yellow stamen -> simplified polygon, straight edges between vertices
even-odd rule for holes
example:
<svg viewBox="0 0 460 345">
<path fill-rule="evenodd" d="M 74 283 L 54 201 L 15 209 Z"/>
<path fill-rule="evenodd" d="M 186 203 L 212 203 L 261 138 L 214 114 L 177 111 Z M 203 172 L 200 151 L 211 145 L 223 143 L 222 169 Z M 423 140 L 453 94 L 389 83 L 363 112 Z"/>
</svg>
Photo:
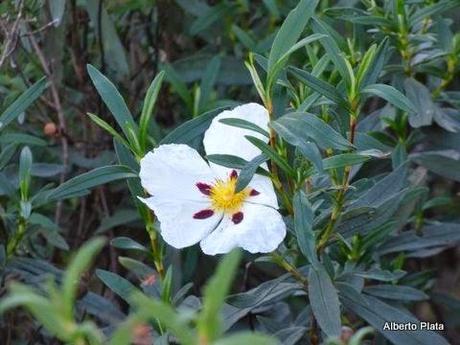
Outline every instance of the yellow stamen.
<svg viewBox="0 0 460 345">
<path fill-rule="evenodd" d="M 234 214 L 240 210 L 244 201 L 250 194 L 250 189 L 246 188 L 238 193 L 235 193 L 237 178 L 231 177 L 227 181 L 217 180 L 212 187 L 210 191 L 210 197 L 212 204 L 212 208 L 217 211 L 222 211 L 228 214 Z"/>
</svg>

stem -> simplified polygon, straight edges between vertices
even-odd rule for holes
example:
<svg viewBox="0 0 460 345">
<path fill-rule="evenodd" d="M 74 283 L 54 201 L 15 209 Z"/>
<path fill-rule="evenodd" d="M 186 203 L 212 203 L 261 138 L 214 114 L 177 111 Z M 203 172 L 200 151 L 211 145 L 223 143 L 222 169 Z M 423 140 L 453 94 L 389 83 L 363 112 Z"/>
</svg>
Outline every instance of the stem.
<svg viewBox="0 0 460 345">
<path fill-rule="evenodd" d="M 11 241 L 8 241 L 7 248 L 7 257 L 11 257 L 14 253 L 16 249 L 21 241 L 26 231 L 26 226 L 27 224 L 25 219 L 21 217 L 18 221 L 18 227 L 17 231 L 12 238 Z"/>
<path fill-rule="evenodd" d="M 318 254 L 320 254 L 333 234 L 335 226 L 342 210 L 344 203 L 345 199 L 345 195 L 348 189 L 349 185 L 349 178 L 351 170 L 351 166 L 346 166 L 344 170 L 344 174 L 341 187 L 337 194 L 336 201 L 335 205 L 332 211 L 330 220 L 320 238 L 319 242 L 317 246 L 317 250 Z M 358 114 L 356 109 L 352 109 L 350 116 L 350 137 L 349 139 L 352 144 L 354 143 L 355 137 Z"/>
<path fill-rule="evenodd" d="M 308 282 L 307 278 L 302 275 L 297 269 L 296 267 L 291 264 L 279 253 L 275 251 L 276 252 L 272 252 L 272 258 L 275 263 L 279 266 L 284 269 L 289 273 L 298 281 L 302 284 L 305 290 L 307 290 L 308 286 Z"/>
<path fill-rule="evenodd" d="M 447 70 L 443 77 L 439 86 L 432 93 L 434 97 L 438 97 L 441 93 L 452 81 L 454 79 L 456 66 L 458 61 L 456 56 L 454 53 L 453 56 L 449 56 L 447 60 Z"/>
<path fill-rule="evenodd" d="M 157 270 L 161 280 L 164 280 L 165 272 L 162 260 L 162 251 L 157 236 L 157 232 L 154 226 L 154 220 L 151 212 L 147 210 L 147 214 L 145 219 L 147 233 L 148 233 L 150 240 L 154 262 L 154 264 Z"/>
</svg>

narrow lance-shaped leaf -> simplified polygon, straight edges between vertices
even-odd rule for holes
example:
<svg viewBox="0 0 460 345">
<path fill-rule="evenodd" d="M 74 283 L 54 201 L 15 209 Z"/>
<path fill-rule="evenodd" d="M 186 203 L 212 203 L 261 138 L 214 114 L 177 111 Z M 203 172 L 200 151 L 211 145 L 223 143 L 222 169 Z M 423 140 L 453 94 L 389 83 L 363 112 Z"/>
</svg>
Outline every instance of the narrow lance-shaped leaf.
<svg viewBox="0 0 460 345">
<path fill-rule="evenodd" d="M 161 87 L 164 76 L 164 71 L 161 71 L 154 79 L 148 89 L 144 100 L 144 104 L 139 122 L 139 141 L 142 149 L 146 149 L 149 124 L 151 119 L 154 107 Z"/>
<path fill-rule="evenodd" d="M 189 144 L 195 139 L 203 134 L 209 126 L 213 118 L 228 107 L 221 107 L 205 113 L 197 117 L 182 124 L 171 132 L 165 137 L 161 140 L 160 144 L 178 143 Z"/>
<path fill-rule="evenodd" d="M 72 318 L 73 308 L 74 302 L 82 273 L 86 271 L 97 253 L 101 250 L 105 243 L 104 238 L 97 237 L 86 244 L 79 250 L 66 271 L 63 278 L 62 290 L 63 296 L 63 306 L 66 313 L 67 317 Z"/>
<path fill-rule="evenodd" d="M 345 99 L 335 87 L 320 79 L 307 72 L 300 69 L 294 67 L 290 67 L 288 71 L 310 88 L 315 91 L 339 105 L 346 107 L 347 103 Z"/>
<path fill-rule="evenodd" d="M 87 65 L 88 73 L 96 89 L 104 102 L 113 115 L 118 124 L 127 137 L 129 138 L 128 125 L 137 132 L 137 127 L 129 110 L 123 98 L 112 82 L 100 72 L 92 65 Z"/>
<path fill-rule="evenodd" d="M 214 340 L 221 334 L 221 328 L 219 316 L 219 312 L 230 289 L 232 281 L 240 260 L 241 252 L 237 250 L 233 250 L 223 258 L 218 267 L 216 272 L 207 284 L 204 291 L 203 308 L 198 319 L 198 330 L 201 336 L 210 341 Z"/>
<path fill-rule="evenodd" d="M 87 114 L 93 122 L 110 134 L 113 138 L 117 140 L 128 148 L 130 148 L 130 146 L 128 142 L 109 124 L 97 115 L 91 113 L 87 113 Z"/>
<path fill-rule="evenodd" d="M 377 48 L 377 49 L 372 60 L 369 65 L 368 69 L 364 74 L 362 78 L 360 78 L 359 87 L 362 88 L 370 84 L 374 84 L 378 79 L 379 76 L 382 71 L 385 62 L 388 57 L 389 44 L 389 40 L 386 36 Z"/>
<path fill-rule="evenodd" d="M 287 52 L 283 54 L 280 58 L 274 65 L 270 67 L 269 73 L 269 77 L 266 83 L 271 83 L 275 82 L 278 75 L 283 68 L 287 61 L 290 55 L 299 49 L 311 43 L 316 41 L 325 36 L 321 34 L 313 34 L 304 38 L 292 46 Z"/>
<path fill-rule="evenodd" d="M 263 141 L 258 138 L 251 136 L 245 136 L 245 138 L 262 151 L 262 153 L 266 155 L 273 163 L 277 165 L 287 174 L 294 177 L 294 171 L 292 167 L 287 163 L 285 159 L 278 154 L 274 149 Z"/>
<path fill-rule="evenodd" d="M 198 107 L 199 113 L 203 112 L 206 108 L 210 99 L 212 89 L 217 79 L 221 65 L 221 60 L 219 56 L 215 56 L 209 63 L 203 74 L 200 85 L 200 94 Z"/>
<path fill-rule="evenodd" d="M 268 159 L 269 158 L 262 154 L 257 156 L 246 164 L 240 172 L 237 181 L 235 188 L 235 192 L 239 192 L 241 191 L 249 184 L 260 165 L 268 160 Z"/>
<path fill-rule="evenodd" d="M 323 167 L 321 154 L 316 144 L 312 142 L 308 141 L 303 137 L 297 135 L 281 124 L 275 122 L 271 122 L 271 127 L 286 141 L 292 145 L 294 145 L 305 158 L 311 161 L 318 171 L 319 172 L 323 172 Z"/>
<path fill-rule="evenodd" d="M 304 191 L 300 190 L 294 195 L 293 203 L 294 209 L 294 223 L 297 240 L 300 249 L 302 253 L 309 261 L 313 266 L 317 267 L 319 263 L 316 253 L 316 249 L 315 235 L 313 229 L 313 224 L 314 216 L 312 207 Z"/>
<path fill-rule="evenodd" d="M 318 18 L 314 16 L 312 23 L 312 27 L 315 32 L 320 33 L 327 36 L 320 40 L 324 47 L 328 55 L 344 80 L 347 86 L 351 86 L 351 81 L 349 72 L 346 64 L 344 55 L 335 41 L 332 34 L 329 31 L 327 26 Z"/>
<path fill-rule="evenodd" d="M 320 266 L 320 267 L 310 269 L 308 277 L 308 291 L 311 307 L 317 321 L 321 329 L 327 336 L 332 337 L 339 336 L 341 331 L 340 306 L 337 291 L 324 267 Z"/>
<path fill-rule="evenodd" d="M 47 82 L 45 77 L 43 77 L 34 84 L 16 99 L 0 116 L 0 131 L 4 129 L 9 123 L 15 119 L 25 111 L 42 93 L 46 87 Z"/>
<path fill-rule="evenodd" d="M 352 153 L 345 153 L 329 157 L 323 160 L 323 167 L 327 170 L 331 169 L 335 169 L 358 164 L 362 163 L 370 159 L 370 156 Z"/>
<path fill-rule="evenodd" d="M 218 121 L 220 122 L 230 126 L 242 128 L 251 130 L 259 133 L 267 137 L 268 138 L 269 137 L 269 133 L 268 132 L 252 122 L 243 119 L 233 118 L 225 118 Z"/>
<path fill-rule="evenodd" d="M 53 190 L 48 195 L 48 201 L 58 200 L 71 197 L 80 194 L 82 190 L 88 189 L 113 181 L 121 179 L 134 178 L 138 176 L 132 170 L 125 166 L 119 165 L 113 165 L 111 166 L 106 166 L 92 170 L 72 178 Z"/>
<path fill-rule="evenodd" d="M 124 278 L 112 272 L 100 269 L 97 269 L 96 272 L 97 277 L 108 287 L 115 293 L 119 296 L 124 300 L 130 303 L 132 295 L 137 292 L 141 291 L 137 288 L 130 282 Z"/>
<path fill-rule="evenodd" d="M 375 96 L 377 96 L 384 99 L 395 106 L 405 111 L 410 112 L 415 110 L 415 107 L 409 99 L 403 94 L 392 86 L 384 84 L 373 84 L 367 86 L 360 92 L 364 94 L 369 94 Z"/>
<path fill-rule="evenodd" d="M 341 150 L 348 150 L 354 146 L 339 133 L 318 117 L 312 114 L 299 112 L 292 112 L 294 113 L 289 113 L 281 117 L 271 125 L 278 131 L 283 126 L 285 131 L 289 131 L 291 135 L 301 138 L 307 142 L 311 139 L 317 143 L 320 147 L 325 149 L 330 148 Z"/>
<path fill-rule="evenodd" d="M 448 343 L 442 336 L 435 332 L 424 330 L 403 330 L 397 332 L 385 329 L 385 324 L 389 325 L 393 322 L 404 324 L 408 323 L 419 324 L 419 322 L 415 317 L 408 313 L 383 302 L 375 297 L 357 293 L 352 287 L 346 284 L 340 284 L 340 290 L 341 300 L 345 307 L 355 313 L 360 317 L 365 320 L 384 336 L 392 342 L 396 344 L 415 345 L 433 345 L 431 344 L 447 345 Z"/>
<path fill-rule="evenodd" d="M 450 150 L 443 150 L 439 151 L 428 151 L 410 155 L 410 160 L 413 161 L 429 170 L 434 173 L 449 179 L 460 182 L 460 155 L 458 151 Z"/>
<path fill-rule="evenodd" d="M 290 12 L 281 26 L 280 29 L 275 37 L 269 56 L 268 65 L 269 74 L 276 62 L 296 43 L 309 19 L 314 13 L 314 11 L 318 3 L 318 0 L 301 0 L 297 6 Z"/>
</svg>

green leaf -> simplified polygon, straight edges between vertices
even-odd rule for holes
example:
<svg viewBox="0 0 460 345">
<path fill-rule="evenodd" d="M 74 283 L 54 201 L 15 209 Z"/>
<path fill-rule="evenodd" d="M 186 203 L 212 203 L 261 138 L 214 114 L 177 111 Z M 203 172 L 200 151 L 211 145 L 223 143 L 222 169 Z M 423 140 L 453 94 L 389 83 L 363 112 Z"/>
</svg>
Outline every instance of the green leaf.
<svg viewBox="0 0 460 345">
<path fill-rule="evenodd" d="M 430 125 L 438 109 L 434 102 L 433 102 L 431 93 L 428 88 L 419 82 L 412 78 L 407 78 L 404 82 L 404 86 L 407 97 L 414 106 L 409 113 L 409 122 L 412 127 L 416 128 Z"/>
<path fill-rule="evenodd" d="M 278 132 L 279 131 L 289 132 L 292 137 L 297 137 L 305 141 L 310 141 L 310 138 L 317 143 L 320 147 L 325 149 L 330 148 L 341 150 L 348 150 L 354 146 L 336 131 L 322 120 L 315 115 L 307 113 L 297 112 L 293 112 L 280 117 L 279 119 L 272 123 L 273 128 Z"/>
<path fill-rule="evenodd" d="M 110 244 L 114 247 L 119 249 L 132 250 L 138 251 L 146 253 L 149 253 L 149 251 L 146 247 L 139 243 L 128 237 L 121 236 L 115 238 L 111 240 Z"/>
<path fill-rule="evenodd" d="M 373 84 L 367 86 L 363 89 L 361 91 L 362 94 L 366 94 L 370 95 L 377 96 L 384 99 L 395 106 L 405 111 L 409 112 L 413 112 L 415 109 L 415 107 L 410 100 L 399 91 L 393 87 L 389 85 L 383 84 Z"/>
<path fill-rule="evenodd" d="M 205 337 L 208 341 L 212 341 L 218 338 L 221 333 L 221 321 L 219 316 L 219 312 L 230 290 L 233 279 L 241 257 L 241 252 L 237 250 L 233 250 L 222 259 L 213 276 L 208 282 L 204 290 L 203 299 L 203 307 L 198 319 L 197 325 L 200 335 Z"/>
<path fill-rule="evenodd" d="M 405 144 L 401 142 L 398 142 L 392 153 L 392 163 L 393 169 L 395 169 L 406 162 L 408 158 Z"/>
<path fill-rule="evenodd" d="M 357 78 L 361 80 L 358 85 L 361 89 L 362 88 L 370 84 L 374 84 L 378 79 L 383 69 L 385 62 L 387 58 L 389 47 L 389 40 L 386 36 L 380 44 L 379 44 L 372 60 L 369 64 L 368 70 L 364 72 L 362 78 Z"/>
<path fill-rule="evenodd" d="M 418 301 L 425 300 L 429 298 L 425 293 L 419 290 L 409 286 L 391 285 L 370 285 L 372 286 L 367 286 L 362 290 L 367 294 L 386 299 L 398 300 L 407 301 Z"/>
<path fill-rule="evenodd" d="M 8 164 L 10 160 L 16 152 L 16 145 L 14 144 L 7 144 L 9 145 L 5 145 L 0 153 L 0 170 L 1 170 Z"/>
<path fill-rule="evenodd" d="M 279 59 L 271 68 L 268 72 L 269 77 L 268 79 L 268 83 L 273 83 L 276 79 L 278 75 L 283 68 L 287 61 L 290 55 L 299 49 L 311 43 L 316 41 L 325 36 L 321 34 L 313 34 L 304 38 L 292 46 L 287 52 L 282 55 Z"/>
<path fill-rule="evenodd" d="M 269 137 L 269 133 L 268 132 L 252 122 L 243 119 L 233 118 L 225 118 L 218 121 L 220 122 L 230 126 L 248 129 L 261 134 L 267 137 L 268 138 Z"/>
<path fill-rule="evenodd" d="M 155 104 L 161 87 L 165 72 L 161 70 L 154 79 L 148 89 L 145 97 L 143 106 L 141 114 L 139 121 L 139 141 L 142 149 L 145 151 L 147 146 L 147 139 L 149 126 Z"/>
<path fill-rule="evenodd" d="M 313 230 L 314 212 L 306 194 L 303 190 L 300 190 L 295 193 L 293 200 L 294 214 L 294 223 L 297 242 L 302 253 L 315 268 L 320 264 L 316 253 L 316 245 L 315 234 Z"/>
<path fill-rule="evenodd" d="M 0 303 L 0 314 L 1 314 L 10 309 L 21 306 L 27 308 L 40 323 L 50 332 L 60 339 L 66 341 L 70 340 L 71 333 L 69 333 L 67 319 L 58 314 L 56 308 L 49 300 L 37 293 L 29 287 L 18 283 L 12 283 L 10 287 L 11 294 L 2 299 Z"/>
<path fill-rule="evenodd" d="M 131 223 L 139 219 L 139 215 L 135 210 L 129 209 L 117 209 L 110 217 L 104 218 L 101 221 L 99 227 L 95 230 L 95 234 L 99 234 L 105 232 L 118 226 Z"/>
<path fill-rule="evenodd" d="M 362 294 L 357 293 L 353 288 L 345 284 L 341 284 L 340 289 L 341 301 L 345 307 L 355 313 L 370 324 L 379 332 L 389 340 L 395 344 L 416 345 L 430 345 L 434 344 L 438 345 L 447 345 L 448 343 L 444 338 L 437 333 L 425 330 L 404 330 L 398 331 L 384 330 L 385 324 L 389 324 L 393 322 L 404 324 L 409 323 L 419 324 L 419 321 L 409 313 L 396 308 L 385 303 L 376 298 Z"/>
<path fill-rule="evenodd" d="M 187 121 L 169 133 L 166 137 L 161 140 L 160 145 L 165 144 L 176 143 L 189 144 L 195 139 L 200 136 L 206 131 L 214 117 L 224 110 L 229 107 L 221 107 L 216 109 L 209 111 L 191 120 Z"/>
<path fill-rule="evenodd" d="M 214 343 L 214 345 L 239 345 L 243 344 L 260 345 L 276 345 L 280 343 L 274 338 L 270 337 L 266 335 L 248 332 L 239 332 L 239 333 L 231 335 L 228 337 L 219 340 Z"/>
<path fill-rule="evenodd" d="M 245 136 L 245 138 L 262 151 L 262 153 L 266 155 L 270 160 L 281 168 L 284 172 L 290 176 L 296 175 L 293 169 L 284 158 L 279 155 L 274 149 L 263 141 L 258 138 L 251 136 Z"/>
<path fill-rule="evenodd" d="M 123 98 L 112 82 L 94 67 L 88 64 L 87 67 L 88 73 L 94 85 L 102 99 L 114 117 L 116 121 L 127 138 L 129 135 L 128 126 L 134 129 L 137 134 L 138 131 L 137 126 L 134 121 L 132 116 Z"/>
<path fill-rule="evenodd" d="M 326 24 L 322 22 L 319 18 L 313 16 L 312 24 L 313 32 L 322 34 L 327 36 L 320 40 L 326 51 L 328 56 L 336 67 L 345 82 L 347 86 L 351 86 L 351 81 L 350 76 L 343 52 L 342 52 L 334 39 L 333 35 L 330 31 Z"/>
<path fill-rule="evenodd" d="M 53 19 L 53 23 L 54 27 L 58 27 L 61 23 L 63 15 L 64 15 L 66 2 L 65 1 L 53 0 L 52 0 L 48 2 L 48 3 L 51 16 Z"/>
<path fill-rule="evenodd" d="M 260 97 L 264 104 L 264 105 L 268 104 L 268 96 L 265 89 L 260 77 L 255 66 L 254 65 L 254 55 L 253 53 L 249 53 L 248 59 L 249 60 L 244 63 L 249 72 L 254 85 Z M 264 65 L 262 64 L 261 64 L 264 69 L 266 69 Z M 256 60 L 259 62 L 259 59 Z M 268 81 L 267 84 L 269 84 Z"/>
<path fill-rule="evenodd" d="M 341 167 L 351 166 L 365 162 L 370 159 L 370 156 L 360 154 L 352 153 L 345 153 L 326 158 L 323 161 L 323 167 L 327 170 L 332 169 L 343 168 Z"/>
<path fill-rule="evenodd" d="M 243 169 L 248 163 L 249 162 L 237 156 L 224 154 L 210 154 L 212 155 L 207 155 L 206 158 L 211 162 L 215 164 L 223 166 L 229 168 L 239 169 Z"/>
<path fill-rule="evenodd" d="M 73 308 L 78 288 L 82 274 L 88 269 L 96 254 L 101 250 L 105 243 L 105 239 L 97 237 L 88 242 L 78 251 L 65 272 L 63 277 L 62 290 L 63 302 L 62 307 L 64 308 L 66 316 L 71 320 L 73 317 Z"/>
<path fill-rule="evenodd" d="M 32 164 L 32 159 L 33 161 L 31 150 L 26 145 L 21 151 L 19 163 L 19 180 L 21 184 L 23 181 L 27 181 L 27 184 L 30 179 Z"/>
<path fill-rule="evenodd" d="M 324 267 L 320 266 L 315 268 L 313 267 L 310 269 L 308 277 L 308 293 L 311 307 L 314 315 L 322 331 L 329 337 L 339 336 L 341 332 L 340 307 L 337 291 Z"/>
<path fill-rule="evenodd" d="M 102 44 L 104 51 L 104 60 L 107 64 L 109 70 L 116 76 L 117 80 L 123 81 L 130 73 L 126 51 L 121 40 L 116 27 L 105 7 L 106 3 L 99 4 L 99 1 L 86 1 L 81 3 L 80 7 L 86 5 L 86 9 L 90 19 L 95 37 L 97 40 L 102 39 L 102 42 L 97 43 Z M 101 29 L 99 33 L 99 28 Z"/>
<path fill-rule="evenodd" d="M 347 107 L 347 103 L 345 99 L 341 93 L 333 86 L 327 83 L 307 72 L 297 68 L 293 67 L 289 67 L 289 72 L 293 74 L 297 78 L 313 90 L 315 91 L 339 105 Z"/>
<path fill-rule="evenodd" d="M 419 235 L 415 230 L 405 231 L 397 236 L 393 236 L 380 246 L 378 250 L 380 254 L 386 254 L 405 251 L 415 251 L 423 249 L 436 248 L 445 248 L 456 245 L 460 240 L 460 224 L 456 223 L 441 223 L 439 224 L 429 225 L 425 226 L 421 229 L 422 235 Z"/>
<path fill-rule="evenodd" d="M 419 9 L 413 14 L 410 17 L 409 21 L 412 27 L 420 23 L 423 19 L 428 17 L 432 17 L 449 10 L 455 8 L 459 6 L 458 1 L 446 0 L 448 1 L 440 1 L 429 6 L 424 6 Z"/>
<path fill-rule="evenodd" d="M 391 21 L 383 17 L 370 15 L 356 16 L 352 15 L 354 16 L 343 16 L 339 17 L 340 19 L 349 21 L 356 24 L 367 25 L 377 26 L 392 27 L 393 25 Z"/>
<path fill-rule="evenodd" d="M 0 116 L 0 131 L 4 129 L 9 123 L 15 119 L 25 111 L 43 92 L 47 85 L 47 82 L 45 76 L 35 83 L 17 98 Z"/>
<path fill-rule="evenodd" d="M 407 186 L 407 165 L 403 164 L 395 170 L 380 180 L 374 185 L 370 188 L 351 204 L 353 208 L 364 207 L 379 207 L 382 203 L 398 194 L 401 190 Z"/>
<path fill-rule="evenodd" d="M 460 182 L 460 155 L 458 151 L 450 150 L 444 150 L 440 151 L 428 151 L 420 153 L 410 155 L 410 160 L 424 167 L 430 171 L 434 173 L 444 177 L 450 179 Z"/>
<path fill-rule="evenodd" d="M 97 269 L 96 272 L 97 277 L 109 288 L 116 294 L 124 300 L 130 304 L 132 296 L 135 292 L 140 292 L 140 290 L 127 280 L 120 276 L 112 272 L 100 269 Z"/>
<path fill-rule="evenodd" d="M 365 78 L 367 74 L 371 73 L 371 66 L 373 61 L 375 57 L 377 46 L 376 44 L 373 44 L 366 52 L 363 57 L 359 65 L 359 67 L 356 76 L 356 80 L 357 88 L 359 89 L 363 86 L 362 83 Z"/>
<path fill-rule="evenodd" d="M 233 295 L 229 297 L 227 303 L 239 309 L 247 309 L 248 311 L 260 307 L 274 304 L 297 292 L 301 291 L 301 287 L 298 283 L 286 282 L 284 281 L 289 277 L 285 275 L 275 279 L 264 282 L 251 290 Z"/>
<path fill-rule="evenodd" d="M 89 189 L 109 182 L 121 179 L 134 178 L 138 176 L 130 168 L 120 165 L 114 165 L 110 166 L 106 166 L 92 170 L 72 178 L 53 190 L 48 195 L 48 201 L 59 200 L 72 197 L 79 194 L 83 190 Z"/>
<path fill-rule="evenodd" d="M 268 160 L 268 157 L 262 154 L 257 156 L 247 163 L 241 170 L 238 176 L 237 182 L 235 188 L 235 192 L 237 193 L 243 190 L 249 184 L 260 165 Z"/>
<path fill-rule="evenodd" d="M 251 37 L 248 33 L 235 24 L 232 25 L 232 30 L 238 39 L 248 50 L 252 50 L 256 45 L 256 43 Z"/>
<path fill-rule="evenodd" d="M 96 115 L 91 113 L 87 113 L 87 114 L 91 119 L 94 122 L 100 127 L 110 134 L 111 136 L 119 141 L 124 145 L 129 148 L 131 147 L 127 141 L 109 124 L 105 121 Z"/>
<path fill-rule="evenodd" d="M 40 146 L 46 146 L 47 142 L 44 140 L 35 136 L 27 134 L 19 133 L 5 133 L 0 136 L 0 143 L 3 144 L 9 144 L 13 143 L 17 145 L 23 144 L 21 145 Z"/>
<path fill-rule="evenodd" d="M 178 73 L 174 69 L 170 64 L 166 64 L 162 67 L 166 74 L 165 75 L 166 80 L 171 84 L 174 90 L 185 103 L 189 111 L 191 111 L 193 107 L 192 95 L 187 86 Z"/>
<path fill-rule="evenodd" d="M 114 146 L 115 150 L 118 160 L 121 165 L 127 166 L 133 171 L 139 171 L 139 165 L 132 153 L 124 146 L 118 140 L 114 139 Z M 129 190 L 131 194 L 133 203 L 135 204 L 139 211 L 141 215 L 145 215 L 149 212 L 145 204 L 141 202 L 138 198 L 138 196 L 143 196 L 144 192 L 139 179 L 128 179 L 127 182 Z"/>
<path fill-rule="evenodd" d="M 190 27 L 190 35 L 194 36 L 199 33 L 208 28 L 215 23 L 220 20 L 224 16 L 225 12 L 229 11 L 229 6 L 225 3 L 220 3 L 216 5 L 208 8 L 208 10 L 203 13 L 194 21 Z"/>
<path fill-rule="evenodd" d="M 215 56 L 209 63 L 209 64 L 205 70 L 201 79 L 200 88 L 200 95 L 198 108 L 200 113 L 204 111 L 208 105 L 211 97 L 211 93 L 218 76 L 221 64 L 221 60 L 219 56 Z"/>
<path fill-rule="evenodd" d="M 313 14 L 319 1 L 317 0 L 301 0 L 298 4 L 288 15 L 284 21 L 275 37 L 268 59 L 268 74 L 270 75 L 276 62 L 278 62 L 289 49 L 296 43 L 303 31 L 308 21 Z"/>
</svg>

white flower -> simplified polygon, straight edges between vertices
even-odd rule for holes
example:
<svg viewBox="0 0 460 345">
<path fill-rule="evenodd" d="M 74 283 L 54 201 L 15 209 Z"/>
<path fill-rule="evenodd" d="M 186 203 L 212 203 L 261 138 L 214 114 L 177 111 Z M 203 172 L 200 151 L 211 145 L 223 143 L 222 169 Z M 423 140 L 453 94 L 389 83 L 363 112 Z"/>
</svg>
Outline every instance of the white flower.
<svg viewBox="0 0 460 345">
<path fill-rule="evenodd" d="M 274 251 L 285 237 L 286 228 L 281 216 L 278 212 L 278 204 L 271 180 L 266 176 L 255 175 L 247 187 L 239 193 L 234 193 L 238 172 L 212 163 L 208 164 L 195 150 L 183 144 L 162 145 L 146 155 L 140 162 L 140 176 L 142 185 L 151 197 L 141 200 L 154 211 L 161 224 L 161 235 L 168 244 L 176 248 L 187 247 L 199 242 L 204 254 L 213 255 L 228 252 L 236 247 L 240 247 L 252 253 Z M 267 142 L 268 138 L 256 132 L 223 124 L 219 120 L 226 118 L 240 118 L 251 122 L 268 131 L 268 111 L 259 104 L 251 103 L 236 107 L 231 111 L 224 111 L 214 118 L 204 137 L 203 144 L 207 154 L 229 154 L 238 156 L 248 161 L 260 154 L 260 150 L 250 143 L 244 136 L 251 135 Z"/>
</svg>

